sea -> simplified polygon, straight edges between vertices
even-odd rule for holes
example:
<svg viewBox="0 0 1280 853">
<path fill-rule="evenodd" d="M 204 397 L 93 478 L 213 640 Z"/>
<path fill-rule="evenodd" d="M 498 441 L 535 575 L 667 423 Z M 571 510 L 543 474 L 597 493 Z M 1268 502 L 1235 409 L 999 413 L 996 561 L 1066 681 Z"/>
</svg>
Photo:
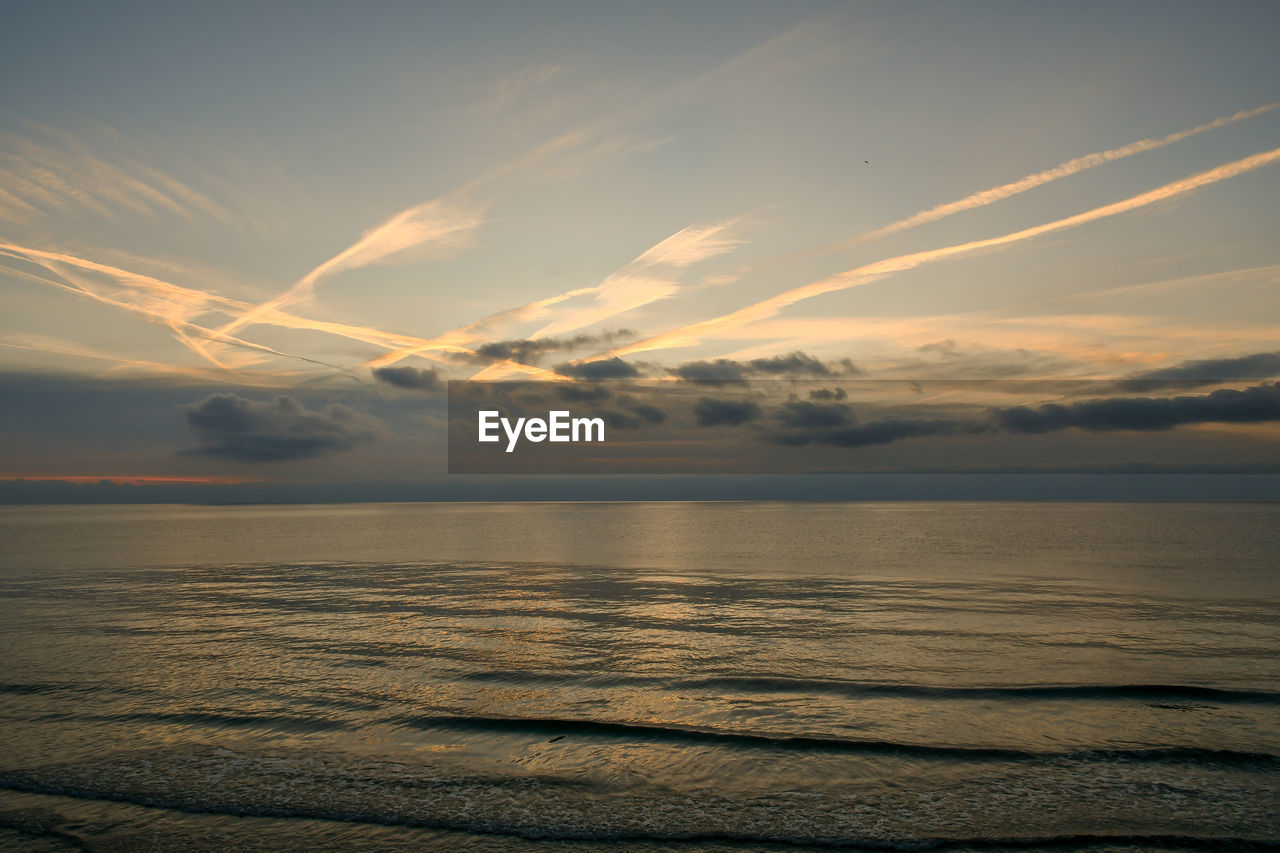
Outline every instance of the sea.
<svg viewBox="0 0 1280 853">
<path fill-rule="evenodd" d="M 287 506 L 37 506 L 0 508 L 0 849 L 42 851 L 806 851 L 1099 851 L 1280 850 L 1280 503 L 839 503 L 667 502 L 383 504 Z"/>
</svg>

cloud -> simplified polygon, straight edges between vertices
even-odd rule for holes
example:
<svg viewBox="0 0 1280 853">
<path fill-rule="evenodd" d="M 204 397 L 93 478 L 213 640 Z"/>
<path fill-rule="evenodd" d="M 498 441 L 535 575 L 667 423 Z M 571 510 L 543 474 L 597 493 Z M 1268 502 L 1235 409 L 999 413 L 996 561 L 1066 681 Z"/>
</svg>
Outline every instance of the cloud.
<svg viewBox="0 0 1280 853">
<path fill-rule="evenodd" d="M 1223 389 L 1206 395 L 1165 398 L 1114 398 L 1085 401 L 1067 405 L 1047 404 L 1033 408 L 1022 406 L 992 411 L 993 422 L 1002 430 L 1014 433 L 1045 433 L 1074 427 L 1094 431 L 1130 430 L 1143 431 L 1165 430 L 1184 425 L 1204 423 L 1256 423 L 1280 420 L 1280 382 L 1254 386 L 1243 390 Z"/>
<path fill-rule="evenodd" d="M 626 405 L 641 418 L 651 424 L 656 424 L 665 421 L 666 417 L 666 412 L 657 406 L 647 403 L 620 399 L 619 402 Z"/>
<path fill-rule="evenodd" d="M 476 354 L 487 360 L 513 360 L 521 362 L 534 362 L 542 355 L 550 352 L 569 351 L 602 344 L 610 344 L 618 340 L 635 337 L 636 333 L 632 330 L 622 329 L 616 331 L 597 334 L 581 334 L 568 338 L 519 339 L 491 342 L 474 347 Z"/>
<path fill-rule="evenodd" d="M 351 449 L 374 440 L 382 427 L 381 421 L 338 404 L 332 404 L 319 411 L 310 411 L 291 397 L 279 396 L 272 402 L 251 401 L 234 394 L 213 394 L 202 402 L 185 407 L 187 424 L 200 443 L 183 451 L 182 455 L 198 455 L 249 463 L 271 462 L 311 458 Z"/>
<path fill-rule="evenodd" d="M 842 427 L 851 425 L 854 419 L 851 407 L 841 403 L 822 403 L 807 401 L 789 401 L 773 414 L 784 426 L 803 429 Z"/>
<path fill-rule="evenodd" d="M 629 378 L 639 377 L 639 370 L 633 365 L 618 358 L 607 359 L 587 362 L 570 362 L 559 365 L 554 369 L 558 374 L 575 378 L 593 380 Z"/>
<path fill-rule="evenodd" d="M 772 414 L 786 429 L 762 431 L 761 436 L 769 442 L 789 446 L 821 445 L 850 448 L 888 444 L 908 438 L 1006 433 L 1013 434 L 1043 434 L 1075 428 L 1097 432 L 1112 431 L 1160 431 L 1188 425 L 1215 423 L 1249 424 L 1280 421 L 1280 381 L 1239 390 L 1220 390 L 1202 396 L 1101 398 L 1067 405 L 1052 403 L 1033 407 L 1021 406 L 988 409 L 985 418 L 951 418 L 891 416 L 859 424 L 848 405 L 797 401 L 786 402 Z"/>
<path fill-rule="evenodd" d="M 795 351 L 787 354 L 753 359 L 745 362 L 728 359 L 689 362 L 670 369 L 672 374 L 683 380 L 698 383 L 715 383 L 740 382 L 753 377 L 827 377 L 839 375 L 856 375 L 862 372 L 847 358 L 833 364 L 827 364 L 801 351 Z"/>
<path fill-rule="evenodd" d="M 207 196 L 168 175 L 123 156 L 96 156 L 77 136 L 34 121 L 19 120 L 34 132 L 30 137 L 0 131 L 0 218 L 18 222 L 49 215 L 88 213 L 100 219 L 115 220 L 119 215 L 178 216 L 191 220 L 196 212 L 228 224 L 243 224 L 234 214 Z"/>
<path fill-rule="evenodd" d="M 432 369 L 417 369 L 410 367 L 387 367 L 374 369 L 372 373 L 376 380 L 400 389 L 431 392 L 439 390 L 443 384 L 437 372 Z"/>
<path fill-rule="evenodd" d="M 738 401 L 720 400 L 703 396 L 695 405 L 693 409 L 698 426 L 715 426 L 722 425 L 737 426 L 760 417 L 761 409 L 755 402 L 747 400 Z"/>
<path fill-rule="evenodd" d="M 600 402 L 611 398 L 612 394 L 608 389 L 598 385 L 585 385 L 574 383 L 555 383 L 554 387 L 559 398 L 571 402 Z"/>
<path fill-rule="evenodd" d="M 1212 384 L 1218 382 L 1243 379 L 1260 379 L 1280 376 L 1280 352 L 1265 352 L 1230 358 L 1196 360 L 1139 374 L 1124 380 L 1120 384 L 1134 389 L 1151 388 L 1153 383 L 1163 381 L 1175 382 L 1183 384 Z"/>
<path fill-rule="evenodd" d="M 699 383 L 713 383 L 742 382 L 748 374 L 741 363 L 728 359 L 718 359 L 713 361 L 699 361 L 691 362 L 672 368 L 671 372 L 682 380 Z"/>
<path fill-rule="evenodd" d="M 603 418 L 610 429 L 627 430 L 632 430 L 637 429 L 644 425 L 645 421 L 635 416 L 614 410 L 602 410 L 598 413 Z"/>
<path fill-rule="evenodd" d="M 812 400 L 830 401 L 835 400 L 843 400 L 847 398 L 846 391 L 842 388 L 826 389 L 828 388 L 820 388 L 809 391 L 808 397 Z"/>
<path fill-rule="evenodd" d="M 748 362 L 750 368 L 759 374 L 768 374 L 801 375 L 819 377 L 831 376 L 840 373 L 848 375 L 862 373 L 849 359 L 842 359 L 834 368 L 801 351 L 794 351 L 789 354 L 755 359 Z"/>
<path fill-rule="evenodd" d="M 990 427 L 982 423 L 947 419 L 888 417 L 862 424 L 832 429 L 775 433 L 769 436 L 772 442 L 792 446 L 800 446 L 814 443 L 849 448 L 888 444 L 902 439 L 926 436 L 973 434 L 990 431 Z"/>
<path fill-rule="evenodd" d="M 492 113 L 500 111 L 514 102 L 528 89 L 545 83 L 562 70 L 561 66 L 547 63 L 526 68 L 504 76 L 493 82 L 489 87 L 484 101 L 480 106 L 481 112 Z"/>
<path fill-rule="evenodd" d="M 995 237 L 892 257 L 843 272 L 827 278 L 780 293 L 772 297 L 729 313 L 676 328 L 614 350 L 601 356 L 620 356 L 663 349 L 698 345 L 706 338 L 721 335 L 746 325 L 773 317 L 786 308 L 804 300 L 874 282 L 893 274 L 931 263 L 1009 245 L 1146 207 L 1280 161 L 1280 147 L 1224 164 L 1127 199 L 1064 218 Z"/>
</svg>

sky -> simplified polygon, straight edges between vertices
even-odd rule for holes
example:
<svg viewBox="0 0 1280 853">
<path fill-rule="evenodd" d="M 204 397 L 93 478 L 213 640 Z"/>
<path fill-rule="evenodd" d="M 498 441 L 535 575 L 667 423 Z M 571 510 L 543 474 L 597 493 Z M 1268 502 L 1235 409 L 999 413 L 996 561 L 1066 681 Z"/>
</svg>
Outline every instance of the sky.
<svg viewBox="0 0 1280 853">
<path fill-rule="evenodd" d="M 0 36 L 0 334 L 0 478 L 20 502 L 36 483 L 98 484 L 247 496 L 268 487 L 335 498 L 379 493 L 366 484 L 447 484 L 447 380 L 644 381 L 652 394 L 683 388 L 665 423 L 672 441 L 721 425 L 748 462 L 805 446 L 803 468 L 874 469 L 852 429 L 906 414 L 833 399 L 837 383 L 1036 380 L 1011 397 L 955 400 L 965 411 L 930 411 L 931 426 L 891 436 L 894 464 L 938 465 L 940 421 L 978 423 L 987 442 L 1030 441 L 1022 406 L 1060 440 L 1056 471 L 1140 462 L 1204 474 L 1274 473 L 1280 463 L 1280 63 L 1273 46 L 1280 10 L 1273 2 L 945 3 L 146 3 L 17 4 Z M 720 402 L 757 404 L 756 423 L 701 423 L 699 387 Z M 1093 418 L 1101 399 L 1183 413 L 1157 421 Z M 791 434 L 799 401 L 819 433 Z M 661 401 L 635 394 L 618 424 Z M 1134 379 L 1189 381 L 1177 388 L 1125 385 Z"/>
</svg>

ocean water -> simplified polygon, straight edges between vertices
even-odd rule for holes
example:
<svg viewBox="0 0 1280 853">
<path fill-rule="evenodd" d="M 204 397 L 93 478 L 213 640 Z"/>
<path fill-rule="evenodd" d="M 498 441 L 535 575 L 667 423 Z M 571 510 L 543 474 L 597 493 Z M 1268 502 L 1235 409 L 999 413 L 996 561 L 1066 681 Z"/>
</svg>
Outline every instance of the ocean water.
<svg viewBox="0 0 1280 853">
<path fill-rule="evenodd" d="M 1280 504 L 573 504 L 350 505 L 298 507 L 25 507 L 0 509 L 0 848 L 22 850 L 728 850 L 1280 850 Z"/>
</svg>

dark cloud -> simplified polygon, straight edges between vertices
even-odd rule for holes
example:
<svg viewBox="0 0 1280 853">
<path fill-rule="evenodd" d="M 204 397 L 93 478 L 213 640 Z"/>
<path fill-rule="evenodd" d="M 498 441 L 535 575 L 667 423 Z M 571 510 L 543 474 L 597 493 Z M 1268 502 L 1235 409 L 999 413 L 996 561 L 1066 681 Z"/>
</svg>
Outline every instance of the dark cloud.
<svg viewBox="0 0 1280 853">
<path fill-rule="evenodd" d="M 847 358 L 829 365 L 801 351 L 796 351 L 789 354 L 752 360 L 747 364 L 755 373 L 763 375 L 776 375 L 822 377 L 837 375 L 855 375 L 863 373 Z"/>
<path fill-rule="evenodd" d="M 666 413 L 661 409 L 654 405 L 643 403 L 639 403 L 631 406 L 631 410 L 641 418 L 649 423 L 656 424 L 665 421 L 666 417 Z"/>
<path fill-rule="evenodd" d="M 400 389 L 420 391 L 435 391 L 440 389 L 443 384 L 436 371 L 431 369 L 418 369 L 411 367 L 386 367 L 375 368 L 372 372 L 376 380 Z"/>
<path fill-rule="evenodd" d="M 946 356 L 953 356 L 959 354 L 959 346 L 955 340 L 951 339 L 946 339 L 922 345 L 917 347 L 917 351 L 925 353 L 934 353 Z"/>
<path fill-rule="evenodd" d="M 255 463 L 310 458 L 350 449 L 373 440 L 381 427 L 381 421 L 338 404 L 332 404 L 319 411 L 309 411 L 291 397 L 281 395 L 273 402 L 252 401 L 230 393 L 219 393 L 186 408 L 186 422 L 200 444 L 181 452 L 185 455 L 201 455 L 243 462 Z"/>
<path fill-rule="evenodd" d="M 738 362 L 727 359 L 718 359 L 714 361 L 700 361 L 690 362 L 673 368 L 671 372 L 682 380 L 700 383 L 713 383 L 742 382 L 746 377 L 747 373 L 743 365 Z"/>
<path fill-rule="evenodd" d="M 462 393 L 472 392 L 485 395 L 474 399 L 484 399 L 503 411 L 505 417 L 540 416 L 548 409 L 564 408 L 566 404 L 571 407 L 575 416 L 602 417 L 610 429 L 631 430 L 665 421 L 667 416 L 663 409 L 647 402 L 635 393 L 621 393 L 610 390 L 601 383 L 588 381 L 574 382 L 556 382 L 535 381 L 526 383 L 513 382 L 479 383 L 475 389 L 465 385 Z M 633 390 L 644 390 L 625 382 L 624 387 Z"/>
<path fill-rule="evenodd" d="M 889 444 L 902 439 L 927 436 L 957 435 L 976 434 L 990 431 L 991 427 L 980 422 L 946 419 L 888 417 L 866 423 L 833 429 L 799 430 L 772 434 L 769 439 L 775 443 L 791 446 L 815 444 L 850 448 Z"/>
<path fill-rule="evenodd" d="M 958 379 L 972 380 L 981 379 L 997 380 L 1019 377 L 1050 376 L 1067 372 L 1080 365 L 1056 353 L 1037 352 L 1023 348 L 1005 349 L 993 349 L 987 346 L 965 349 L 952 339 L 933 342 L 917 347 L 916 351 L 925 357 L 902 359 L 892 369 L 892 375 L 901 377 L 924 376 L 935 380 Z"/>
<path fill-rule="evenodd" d="M 814 444 L 847 447 L 887 444 L 902 439 L 928 436 L 971 435 L 992 432 L 1043 434 L 1073 428 L 1095 431 L 1155 431 L 1202 423 L 1255 423 L 1280 421 L 1280 381 L 1239 390 L 1220 390 L 1201 396 L 1104 398 L 1069 404 L 1046 404 L 1034 407 L 1022 406 L 988 410 L 988 420 L 889 417 L 863 424 L 854 423 L 852 412 L 846 405 L 791 401 L 775 411 L 775 417 L 789 430 L 767 433 L 767 439 L 775 443 L 794 446 Z"/>
<path fill-rule="evenodd" d="M 1231 358 L 1189 361 L 1170 367 L 1139 374 L 1123 381 L 1121 385 L 1130 389 L 1151 388 L 1153 383 L 1205 384 L 1242 379 L 1262 379 L 1280 376 L 1280 352 L 1266 352 Z"/>
<path fill-rule="evenodd" d="M 581 379 L 596 380 L 605 379 L 634 378 L 639 376 L 639 370 L 633 365 L 617 357 L 607 359 L 582 362 L 570 362 L 559 365 L 554 370 L 562 375 Z"/>
<path fill-rule="evenodd" d="M 525 363 L 532 363 L 546 353 L 571 351 L 590 346 L 607 346 L 619 340 L 634 338 L 637 333 L 633 330 L 621 329 L 616 331 L 597 334 L 581 334 L 568 338 L 521 339 L 489 342 L 476 347 L 475 352 L 485 360 L 513 360 Z"/>
<path fill-rule="evenodd" d="M 608 389 L 599 385 L 594 385 L 570 383 L 556 383 L 556 394 L 563 400 L 571 402 L 599 402 L 609 399 L 612 395 Z"/>
<path fill-rule="evenodd" d="M 633 415 L 614 410 L 603 410 L 598 413 L 604 419 L 606 424 L 610 429 L 625 430 L 632 430 L 637 429 L 644 425 L 644 421 Z"/>
<path fill-rule="evenodd" d="M 821 443 L 844 447 L 857 447 L 890 443 L 901 439 L 917 437 L 976 434 L 989 431 L 989 427 L 980 423 L 948 419 L 918 419 L 891 417 L 844 429 L 834 431 L 823 436 Z"/>
<path fill-rule="evenodd" d="M 1280 382 L 1255 386 L 1242 390 L 1226 389 L 1199 396 L 1116 398 L 1093 400 L 1066 405 L 1048 404 L 1033 408 L 1022 406 L 993 411 L 994 422 L 1004 431 L 1019 433 L 1043 433 L 1074 427 L 1095 431 L 1122 430 L 1152 431 L 1169 429 L 1182 425 L 1216 422 L 1223 423 L 1254 423 L 1280 420 Z"/>
<path fill-rule="evenodd" d="M 799 350 L 788 354 L 740 362 L 729 359 L 689 362 L 671 369 L 671 373 L 683 380 L 698 383 L 720 383 L 741 382 L 749 378 L 826 377 L 841 375 L 856 375 L 862 373 L 848 358 L 831 363 L 825 363 Z"/>
<path fill-rule="evenodd" d="M 639 400 L 630 395 L 623 395 L 618 397 L 617 404 L 628 409 L 646 423 L 651 424 L 658 424 L 664 422 L 667 416 L 665 411 L 659 407 L 650 403 Z"/>
<path fill-rule="evenodd" d="M 756 403 L 748 400 L 736 401 L 715 399 L 708 397 L 702 397 L 693 408 L 698 426 L 730 425 L 735 426 L 756 419 L 761 415 L 761 409 Z"/>
<path fill-rule="evenodd" d="M 827 389 L 825 388 L 820 388 L 809 391 L 809 399 L 814 400 L 830 401 L 833 400 L 843 400 L 847 398 L 847 392 L 842 388 Z"/>
<path fill-rule="evenodd" d="M 851 407 L 841 403 L 821 403 L 806 401 L 792 401 L 784 404 L 773 414 L 784 426 L 801 429 L 818 429 L 850 426 L 854 420 Z"/>
</svg>

